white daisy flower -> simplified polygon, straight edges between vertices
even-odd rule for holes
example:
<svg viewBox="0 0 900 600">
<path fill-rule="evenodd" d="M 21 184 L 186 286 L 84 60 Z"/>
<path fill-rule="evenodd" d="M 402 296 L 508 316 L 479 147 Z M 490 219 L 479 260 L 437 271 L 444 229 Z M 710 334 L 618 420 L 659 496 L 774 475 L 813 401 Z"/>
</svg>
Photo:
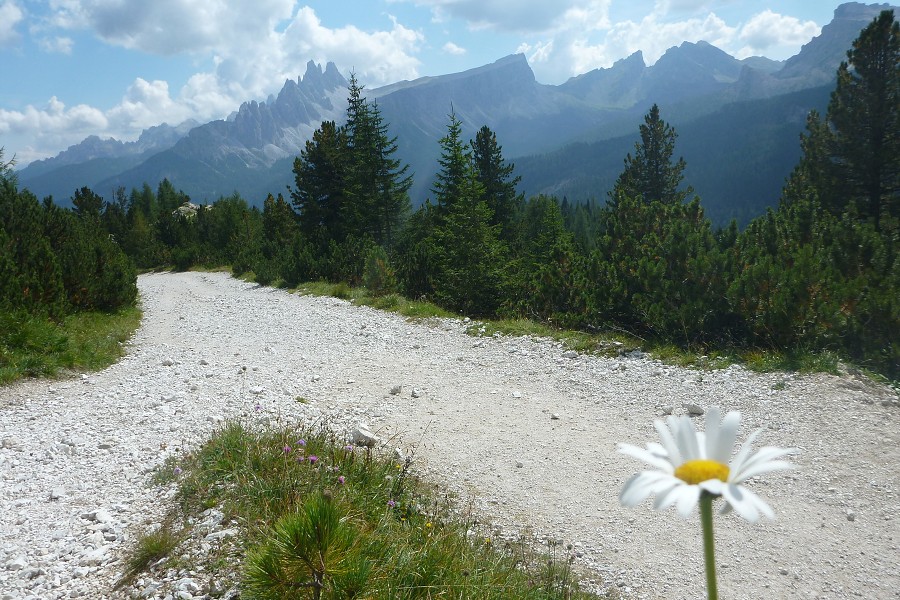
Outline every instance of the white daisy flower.
<svg viewBox="0 0 900 600">
<path fill-rule="evenodd" d="M 646 449 L 623 443 L 618 445 L 619 451 L 647 463 L 659 469 L 637 473 L 627 481 L 620 494 L 620 504 L 630 507 L 635 506 L 651 495 L 655 495 L 654 508 L 660 510 L 675 505 L 682 516 L 688 516 L 697 504 L 702 491 L 725 498 L 726 503 L 720 512 L 725 514 L 731 510 L 750 522 L 756 522 L 761 514 L 773 520 L 774 513 L 768 504 L 741 484 L 756 475 L 793 467 L 790 463 L 777 459 L 797 451 L 793 448 L 763 447 L 751 455 L 752 445 L 761 430 L 754 431 L 742 445 L 736 456 L 731 460 L 741 414 L 736 411 L 727 412 L 723 420 L 718 407 L 711 407 L 706 414 L 706 432 L 697 432 L 688 416 L 666 418 L 666 424 L 657 419 L 654 424 L 662 443 L 649 442 Z"/>
</svg>

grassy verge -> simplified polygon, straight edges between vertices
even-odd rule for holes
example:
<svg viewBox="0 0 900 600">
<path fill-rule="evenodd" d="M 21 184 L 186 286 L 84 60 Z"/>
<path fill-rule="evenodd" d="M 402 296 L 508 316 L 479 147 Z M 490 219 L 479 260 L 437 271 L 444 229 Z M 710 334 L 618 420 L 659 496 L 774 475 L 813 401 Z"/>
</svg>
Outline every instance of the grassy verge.
<svg viewBox="0 0 900 600">
<path fill-rule="evenodd" d="M 347 445 L 325 429 L 259 429 L 231 422 L 195 452 L 161 468 L 158 480 L 178 479 L 177 505 L 171 511 L 183 525 L 173 533 L 167 529 L 145 535 L 137 542 L 131 570 L 122 584 L 134 580 L 151 565 L 148 576 L 172 570 L 222 574 L 223 555 L 239 556 L 232 564 L 243 598 L 365 598 L 574 599 L 595 597 L 579 590 L 571 569 L 571 553 L 559 547 L 538 554 L 526 540 L 501 540 L 456 505 L 448 495 L 416 478 L 410 461 Z M 208 509 L 221 510 L 223 527 L 239 528 L 239 534 L 226 539 L 231 551 L 214 550 L 205 565 L 183 560 L 185 556 L 197 556 L 171 543 L 173 535 L 188 544 L 191 524 L 199 523 Z M 169 552 L 160 562 L 159 549 Z"/>
<path fill-rule="evenodd" d="M 84 312 L 68 316 L 61 324 L 47 319 L 18 313 L 0 314 L 0 384 L 7 384 L 25 377 L 43 377 L 54 376 L 68 370 L 98 370 L 115 362 L 123 353 L 123 342 L 129 339 L 140 324 L 141 313 L 139 309 L 132 307 L 114 313 Z"/>
<path fill-rule="evenodd" d="M 789 351 L 749 348 L 712 348 L 700 350 L 686 349 L 669 343 L 639 338 L 622 331 L 603 331 L 595 333 L 561 329 L 548 324 L 520 318 L 516 319 L 491 319 L 474 322 L 466 331 L 473 336 L 491 336 L 495 335 L 528 336 L 552 339 L 562 343 L 564 347 L 578 352 L 610 356 L 641 350 L 666 364 L 697 369 L 717 369 L 738 363 L 755 372 L 840 373 L 840 357 L 832 352 L 817 352 L 800 349 Z M 413 318 L 446 317 L 461 317 L 429 302 L 409 300 L 398 294 L 372 295 L 364 287 L 351 287 L 343 283 L 312 282 L 303 284 L 295 291 L 305 294 L 336 297 Z"/>
<path fill-rule="evenodd" d="M 421 300 L 411 300 L 395 293 L 380 295 L 373 295 L 365 287 L 351 287 L 344 283 L 331 283 L 319 281 L 304 283 L 296 288 L 296 293 L 318 296 L 330 296 L 348 300 L 356 304 L 396 313 L 413 319 L 446 318 L 460 317 L 458 315 L 446 310 L 433 303 Z"/>
</svg>

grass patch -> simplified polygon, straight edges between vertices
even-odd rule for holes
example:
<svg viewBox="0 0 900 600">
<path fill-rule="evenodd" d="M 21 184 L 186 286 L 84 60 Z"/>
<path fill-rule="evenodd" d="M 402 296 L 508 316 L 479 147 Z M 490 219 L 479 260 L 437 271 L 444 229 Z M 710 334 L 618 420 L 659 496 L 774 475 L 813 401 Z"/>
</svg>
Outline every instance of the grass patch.
<svg viewBox="0 0 900 600">
<path fill-rule="evenodd" d="M 18 313 L 0 314 L 0 384 L 7 384 L 25 377 L 47 377 L 57 375 L 66 370 L 99 370 L 115 362 L 124 352 L 123 343 L 129 339 L 140 324 L 141 311 L 133 306 L 114 313 L 83 312 L 68 316 L 61 324 L 48 319 Z"/>
<path fill-rule="evenodd" d="M 396 313 L 412 319 L 447 318 L 452 318 L 460 316 L 446 310 L 433 303 L 422 300 L 410 300 L 397 293 L 391 293 L 380 295 L 371 294 L 365 287 L 351 287 L 344 283 L 332 283 L 321 281 L 304 283 L 296 288 L 296 293 L 315 296 L 329 296 L 348 300 L 358 305 L 369 306 L 377 309 Z"/>
<path fill-rule="evenodd" d="M 326 429 L 258 429 L 230 422 L 195 452 L 179 461 L 177 507 L 173 510 L 190 521 L 207 508 L 217 507 L 231 524 L 239 524 L 242 549 L 242 599 L 291 597 L 303 588 L 309 596 L 358 598 L 584 599 L 596 597 L 579 590 L 571 568 L 571 550 L 554 546 L 551 552 L 537 552 L 525 539 L 502 540 L 456 505 L 449 495 L 417 478 L 408 459 L 402 461 L 367 448 L 349 447 Z M 171 462 L 160 468 L 168 474 L 174 469 Z"/>
<path fill-rule="evenodd" d="M 752 350 L 741 353 L 741 358 L 748 369 L 758 372 L 766 372 L 789 371 L 803 373 L 810 373 L 821 372 L 835 375 L 839 374 L 839 357 L 831 352 L 815 352 L 800 350 L 789 352 L 785 352 L 770 350 Z"/>
<path fill-rule="evenodd" d="M 169 556 L 178 546 L 181 538 L 172 531 L 170 523 L 165 523 L 156 530 L 148 533 L 143 533 L 138 536 L 134 549 L 127 561 L 127 568 L 126 572 L 116 585 L 117 589 L 133 581 L 140 573 L 144 572 L 152 565 L 161 559 Z"/>
</svg>

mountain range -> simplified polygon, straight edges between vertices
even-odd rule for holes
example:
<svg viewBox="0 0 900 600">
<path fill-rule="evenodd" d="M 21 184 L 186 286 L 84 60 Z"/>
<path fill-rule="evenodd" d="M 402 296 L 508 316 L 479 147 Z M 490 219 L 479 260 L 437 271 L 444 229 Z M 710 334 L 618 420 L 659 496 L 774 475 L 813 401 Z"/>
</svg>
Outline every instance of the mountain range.
<svg viewBox="0 0 900 600">
<path fill-rule="evenodd" d="M 555 86 L 538 83 L 525 57 L 519 53 L 466 72 L 399 82 L 363 92 L 376 103 L 398 142 L 398 155 L 415 175 L 411 196 L 415 206 L 428 198 L 451 110 L 461 120 L 466 140 L 485 124 L 496 133 L 505 158 L 515 163 L 522 180 L 519 190 L 527 195 L 548 193 L 574 201 L 605 198 L 637 138 L 643 115 L 656 102 L 664 119 L 675 127 L 679 135 L 675 153 L 688 161 L 684 179 L 695 188 L 713 222 L 721 225 L 734 217 L 742 224 L 777 202 L 784 180 L 799 159 L 799 137 L 810 109 L 825 110 L 837 69 L 860 30 L 891 5 L 848 3 L 836 8 L 833 20 L 796 55 L 782 62 L 756 57 L 739 60 L 706 42 L 686 43 L 671 48 L 650 67 L 639 51 L 607 68 L 590 71 Z M 344 119 L 348 82 L 332 62 L 324 67 L 309 61 L 303 76 L 286 82 L 280 92 L 261 102 L 248 100 L 226 119 L 206 123 L 186 122 L 174 127 L 164 124 L 145 130 L 136 142 L 124 142 L 92 136 L 49 159 L 35 161 L 18 172 L 19 183 L 41 197 L 51 195 L 63 206 L 82 185 L 108 197 L 117 187 L 133 188 L 167 179 L 197 202 L 210 202 L 237 191 L 252 204 L 260 205 L 268 193 L 285 193 L 293 181 L 292 163 L 321 121 Z"/>
</svg>

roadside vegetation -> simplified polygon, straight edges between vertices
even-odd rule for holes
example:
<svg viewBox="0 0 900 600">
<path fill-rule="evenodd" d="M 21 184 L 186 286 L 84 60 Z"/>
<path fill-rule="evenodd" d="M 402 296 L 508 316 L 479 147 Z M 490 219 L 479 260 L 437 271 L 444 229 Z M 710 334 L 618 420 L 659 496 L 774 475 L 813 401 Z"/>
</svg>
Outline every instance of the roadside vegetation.
<svg viewBox="0 0 900 600">
<path fill-rule="evenodd" d="M 207 571 L 228 563 L 228 554 L 246 556 L 246 561 L 234 562 L 233 584 L 240 583 L 242 599 L 361 598 L 573 599 L 596 597 L 580 590 L 572 567 L 573 553 L 552 541 L 543 545 L 522 537 L 507 539 L 463 509 L 445 492 L 417 478 L 413 459 L 383 454 L 370 448 L 352 446 L 323 426 L 319 428 L 272 428 L 234 422 L 227 424 L 195 452 L 167 462 L 157 473 L 157 484 L 175 482 L 179 491 L 163 526 L 140 537 L 135 544 L 128 572 L 120 584 L 126 585 L 145 573 L 164 573 L 172 569 Z M 227 547 L 208 552 L 205 559 L 182 559 L 191 553 L 192 525 L 201 522 L 211 509 L 221 512 L 221 527 L 239 528 L 240 534 L 223 539 Z"/>
</svg>

